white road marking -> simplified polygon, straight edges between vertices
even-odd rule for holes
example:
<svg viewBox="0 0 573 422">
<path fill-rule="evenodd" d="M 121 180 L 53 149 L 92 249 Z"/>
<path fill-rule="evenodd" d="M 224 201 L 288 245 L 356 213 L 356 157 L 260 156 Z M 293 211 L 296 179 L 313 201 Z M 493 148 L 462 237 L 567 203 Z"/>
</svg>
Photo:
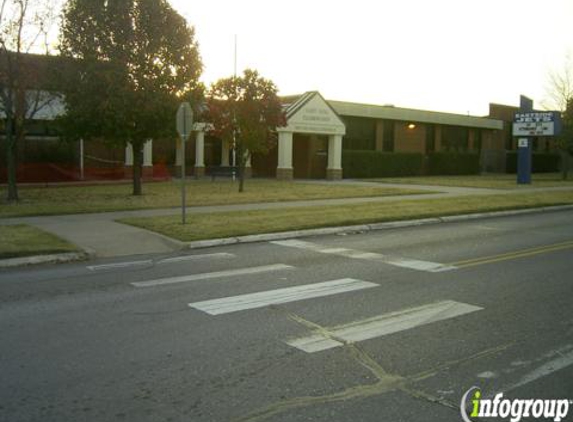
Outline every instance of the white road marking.
<svg viewBox="0 0 573 422">
<path fill-rule="evenodd" d="M 158 260 L 155 263 L 159 265 L 170 263 L 186 261 L 192 261 L 204 259 L 217 259 L 234 258 L 235 255 L 227 253 L 211 253 L 213 254 L 208 254 L 186 255 Z M 92 271 L 110 270 L 113 269 L 125 268 L 133 266 L 142 266 L 154 264 L 153 260 L 149 259 L 148 260 L 132 261 L 88 266 L 86 268 Z"/>
<path fill-rule="evenodd" d="M 184 255 L 183 256 L 161 259 L 163 260 L 158 261 L 158 264 L 163 264 L 176 262 L 189 261 L 193 261 L 205 259 L 221 259 L 234 258 L 235 256 L 234 254 L 226 253 L 212 253 L 210 254 Z"/>
<path fill-rule="evenodd" d="M 220 278 L 224 278 L 269 272 L 294 269 L 294 267 L 283 264 L 276 264 L 264 266 L 242 268 L 238 269 L 215 272 L 195 274 L 182 276 L 158 279 L 131 283 L 134 287 L 147 287 L 172 284 L 195 281 Z"/>
<path fill-rule="evenodd" d="M 483 379 L 490 379 L 498 377 L 496 376 L 498 375 L 494 372 L 490 371 L 486 371 L 476 375 L 478 376 L 476 377 Z"/>
<path fill-rule="evenodd" d="M 573 365 L 573 351 L 570 351 L 546 363 L 524 376 L 516 383 L 504 389 L 505 393 L 518 388 L 563 369 Z"/>
<path fill-rule="evenodd" d="M 89 270 L 94 271 L 109 270 L 113 269 L 126 268 L 134 266 L 142 266 L 154 264 L 152 260 L 141 260 L 139 261 L 133 261 L 116 263 L 96 265 L 92 266 L 85 267 Z"/>
<path fill-rule="evenodd" d="M 347 343 L 357 342 L 391 334 L 448 319 L 478 311 L 484 309 L 478 306 L 452 301 L 443 301 L 414 308 L 386 314 L 328 329 L 323 332 L 318 332 L 302 338 L 290 340 L 285 343 L 308 353 L 312 353 L 342 346 Z"/>
<path fill-rule="evenodd" d="M 212 315 L 216 315 L 263 307 L 274 304 L 279 304 L 308 299 L 326 296 L 369 288 L 378 287 L 379 285 L 374 283 L 348 278 L 323 282 L 274 290 L 204 301 L 189 304 L 190 307 L 197 309 Z"/>
<path fill-rule="evenodd" d="M 343 248 L 328 248 L 309 242 L 298 240 L 285 240 L 281 241 L 272 241 L 270 243 L 282 246 L 314 251 L 320 253 L 337 255 L 353 259 L 361 259 L 380 262 L 399 267 L 412 269 L 420 271 L 433 272 L 442 272 L 456 269 L 455 267 L 438 263 L 426 261 L 403 258 L 398 258 L 375 253 Z"/>
</svg>

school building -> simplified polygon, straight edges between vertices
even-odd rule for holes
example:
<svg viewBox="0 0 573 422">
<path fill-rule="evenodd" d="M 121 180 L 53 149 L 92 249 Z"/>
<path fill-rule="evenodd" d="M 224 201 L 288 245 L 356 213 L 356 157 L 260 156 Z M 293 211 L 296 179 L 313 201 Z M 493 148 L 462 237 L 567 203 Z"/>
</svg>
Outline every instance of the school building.
<svg viewBox="0 0 573 422">
<path fill-rule="evenodd" d="M 277 129 L 278 139 L 277 146 L 264 156 L 254 155 L 249 165 L 254 176 L 273 177 L 284 180 L 299 178 L 336 180 L 344 177 L 342 158 L 345 151 L 376 151 L 386 153 L 407 153 L 424 155 L 440 152 L 474 153 L 484 160 L 484 170 L 503 171 L 495 161 L 505 148 L 505 144 L 498 141 L 504 129 L 504 121 L 498 119 L 402 108 L 389 105 L 375 105 L 337 101 L 327 101 L 316 90 L 300 95 L 283 97 L 287 125 Z M 195 158 L 194 167 L 200 175 L 213 166 L 228 166 L 231 161 L 231 146 L 205 133 L 205 125 L 199 124 L 196 139 L 187 158 Z"/>
<path fill-rule="evenodd" d="M 450 163 L 460 160 L 453 173 L 506 172 L 508 159 L 516 148 L 515 141 L 511 134 L 511 126 L 517 107 L 491 104 L 488 117 L 482 117 L 397 107 L 393 105 L 379 105 L 327 100 L 317 91 L 302 94 L 282 97 L 287 125 L 277 129 L 278 140 L 275 147 L 266 155 L 254 154 L 249 161 L 247 172 L 253 176 L 282 179 L 323 179 L 336 180 L 345 177 L 439 174 L 443 167 L 433 162 Z M 23 182 L 42 182 L 87 179 L 116 179 L 130 177 L 134 157 L 131 148 L 114 148 L 102 142 L 63 143 L 52 122 L 64 109 L 61 98 L 57 98 L 29 124 L 26 141 L 18 146 L 19 164 L 18 179 Z M 202 176 L 218 169 L 232 165 L 232 145 L 210 135 L 207 123 L 199 121 L 195 126 L 195 133 L 187 144 L 184 157 L 179 139 L 148 140 L 143 152 L 144 176 L 162 178 L 179 177 L 181 163 L 184 158 L 189 175 Z M 552 152 L 552 139 L 534 139 L 534 150 L 541 152 Z M 4 160 L 0 160 L 0 180 L 5 179 Z M 35 66 L 45 58 L 31 55 L 31 59 Z M 50 58 L 50 63 L 57 65 L 57 59 Z M 369 167 L 369 172 L 363 172 L 361 167 Z"/>
</svg>

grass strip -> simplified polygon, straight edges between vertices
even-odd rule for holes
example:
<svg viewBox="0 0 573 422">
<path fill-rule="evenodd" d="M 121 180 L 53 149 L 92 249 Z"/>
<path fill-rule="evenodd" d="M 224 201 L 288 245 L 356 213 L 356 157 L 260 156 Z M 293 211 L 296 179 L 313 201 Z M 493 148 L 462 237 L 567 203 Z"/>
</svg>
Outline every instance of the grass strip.
<svg viewBox="0 0 573 422">
<path fill-rule="evenodd" d="M 60 253 L 77 252 L 79 251 L 76 246 L 52 234 L 31 226 L 22 224 L 23 225 L 0 225 L 0 239 L 3 239 L 0 243 L 0 259 L 14 258 L 19 257 L 41 255 Z"/>
<path fill-rule="evenodd" d="M 435 176 L 413 177 L 391 178 L 369 179 L 371 181 L 383 183 L 416 184 L 436 186 L 468 187 L 473 188 L 504 189 L 514 189 L 518 187 L 515 174 L 488 174 L 484 175 L 452 176 Z M 573 179 L 563 180 L 560 173 L 540 173 L 532 175 L 532 182 L 531 187 L 550 187 L 573 186 Z"/>
<path fill-rule="evenodd" d="M 531 208 L 554 205 L 573 204 L 573 192 L 530 193 L 503 195 L 463 196 L 444 199 L 430 199 L 408 200 L 339 206 L 314 207 L 216 213 L 208 214 L 194 214 L 188 216 L 188 224 L 182 226 L 180 216 L 175 216 L 144 218 L 126 218 L 118 221 L 163 234 L 182 241 L 190 241 L 304 229 L 384 222 L 471 213 Z"/>
<path fill-rule="evenodd" d="M 80 186 L 64 186 L 20 189 L 21 200 L 17 203 L 11 204 L 0 201 L 0 217 L 70 214 L 177 207 L 181 205 L 181 190 L 179 182 L 147 183 L 143 186 L 144 195 L 136 197 L 131 195 L 131 184 L 114 185 Z M 245 186 L 246 192 L 238 193 L 238 184 L 229 180 L 190 180 L 186 182 L 187 206 L 225 205 L 253 203 L 342 198 L 369 197 L 429 193 L 406 188 L 400 189 L 378 186 L 362 186 L 325 183 L 320 184 L 312 183 L 285 182 L 255 179 L 247 181 Z M 0 190 L 0 197 L 4 198 L 6 194 Z"/>
</svg>

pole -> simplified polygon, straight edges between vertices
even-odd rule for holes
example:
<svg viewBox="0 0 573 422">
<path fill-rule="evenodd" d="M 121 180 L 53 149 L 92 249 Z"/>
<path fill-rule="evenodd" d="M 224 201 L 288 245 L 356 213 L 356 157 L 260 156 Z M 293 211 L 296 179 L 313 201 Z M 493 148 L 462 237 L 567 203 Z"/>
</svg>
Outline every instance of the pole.
<svg viewBox="0 0 573 422">
<path fill-rule="evenodd" d="M 185 137 L 181 135 L 181 139 L 182 143 L 181 146 L 182 150 L 181 173 L 181 186 L 182 208 L 182 224 L 185 225 L 186 223 L 186 197 L 185 180 L 186 176 L 185 161 Z"/>
<path fill-rule="evenodd" d="M 522 138 L 518 140 L 518 149 L 517 178 L 517 184 L 531 184 L 532 160 L 532 147 L 533 139 L 529 137 L 527 138 Z M 522 113 L 529 113 L 533 112 L 533 100 L 530 99 L 522 95 L 520 98 L 520 107 L 519 111 Z"/>
<path fill-rule="evenodd" d="M 80 180 L 84 180 L 84 141 L 82 137 L 80 140 Z"/>
<path fill-rule="evenodd" d="M 233 121 L 234 126 L 233 131 L 233 137 L 232 160 L 232 166 L 233 168 L 232 173 L 232 177 L 233 183 L 236 179 L 235 171 L 236 167 L 236 114 L 233 117 L 234 123 Z M 236 80 L 237 74 L 237 36 L 235 33 L 234 42 L 235 42 L 234 47 L 234 77 Z M 235 109 L 233 112 L 235 113 Z"/>
</svg>

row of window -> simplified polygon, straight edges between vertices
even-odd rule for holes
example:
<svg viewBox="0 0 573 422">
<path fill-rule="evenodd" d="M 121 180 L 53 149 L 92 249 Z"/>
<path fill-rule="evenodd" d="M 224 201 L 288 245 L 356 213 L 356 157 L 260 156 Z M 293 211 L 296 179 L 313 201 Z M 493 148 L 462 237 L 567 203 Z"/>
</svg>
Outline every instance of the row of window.
<svg viewBox="0 0 573 422">
<path fill-rule="evenodd" d="M 354 117 L 343 117 L 346 125 L 346 134 L 344 138 L 344 148 L 355 150 L 376 150 L 376 145 L 377 121 L 373 119 Z M 468 128 L 453 126 L 440 126 L 441 130 L 441 151 L 448 151 L 457 152 L 468 151 L 470 146 L 470 129 Z M 403 123 L 389 120 L 381 121 L 382 139 L 382 150 L 385 152 L 394 152 L 395 148 L 395 143 L 401 139 L 396 139 L 395 131 L 396 123 Z M 434 152 L 436 148 L 436 133 L 437 127 L 433 124 L 425 124 L 425 152 L 428 153 Z M 474 142 L 473 149 L 477 150 L 481 150 L 482 136 L 481 131 L 476 129 L 474 132 Z M 415 123 L 407 130 L 419 130 Z"/>
</svg>

